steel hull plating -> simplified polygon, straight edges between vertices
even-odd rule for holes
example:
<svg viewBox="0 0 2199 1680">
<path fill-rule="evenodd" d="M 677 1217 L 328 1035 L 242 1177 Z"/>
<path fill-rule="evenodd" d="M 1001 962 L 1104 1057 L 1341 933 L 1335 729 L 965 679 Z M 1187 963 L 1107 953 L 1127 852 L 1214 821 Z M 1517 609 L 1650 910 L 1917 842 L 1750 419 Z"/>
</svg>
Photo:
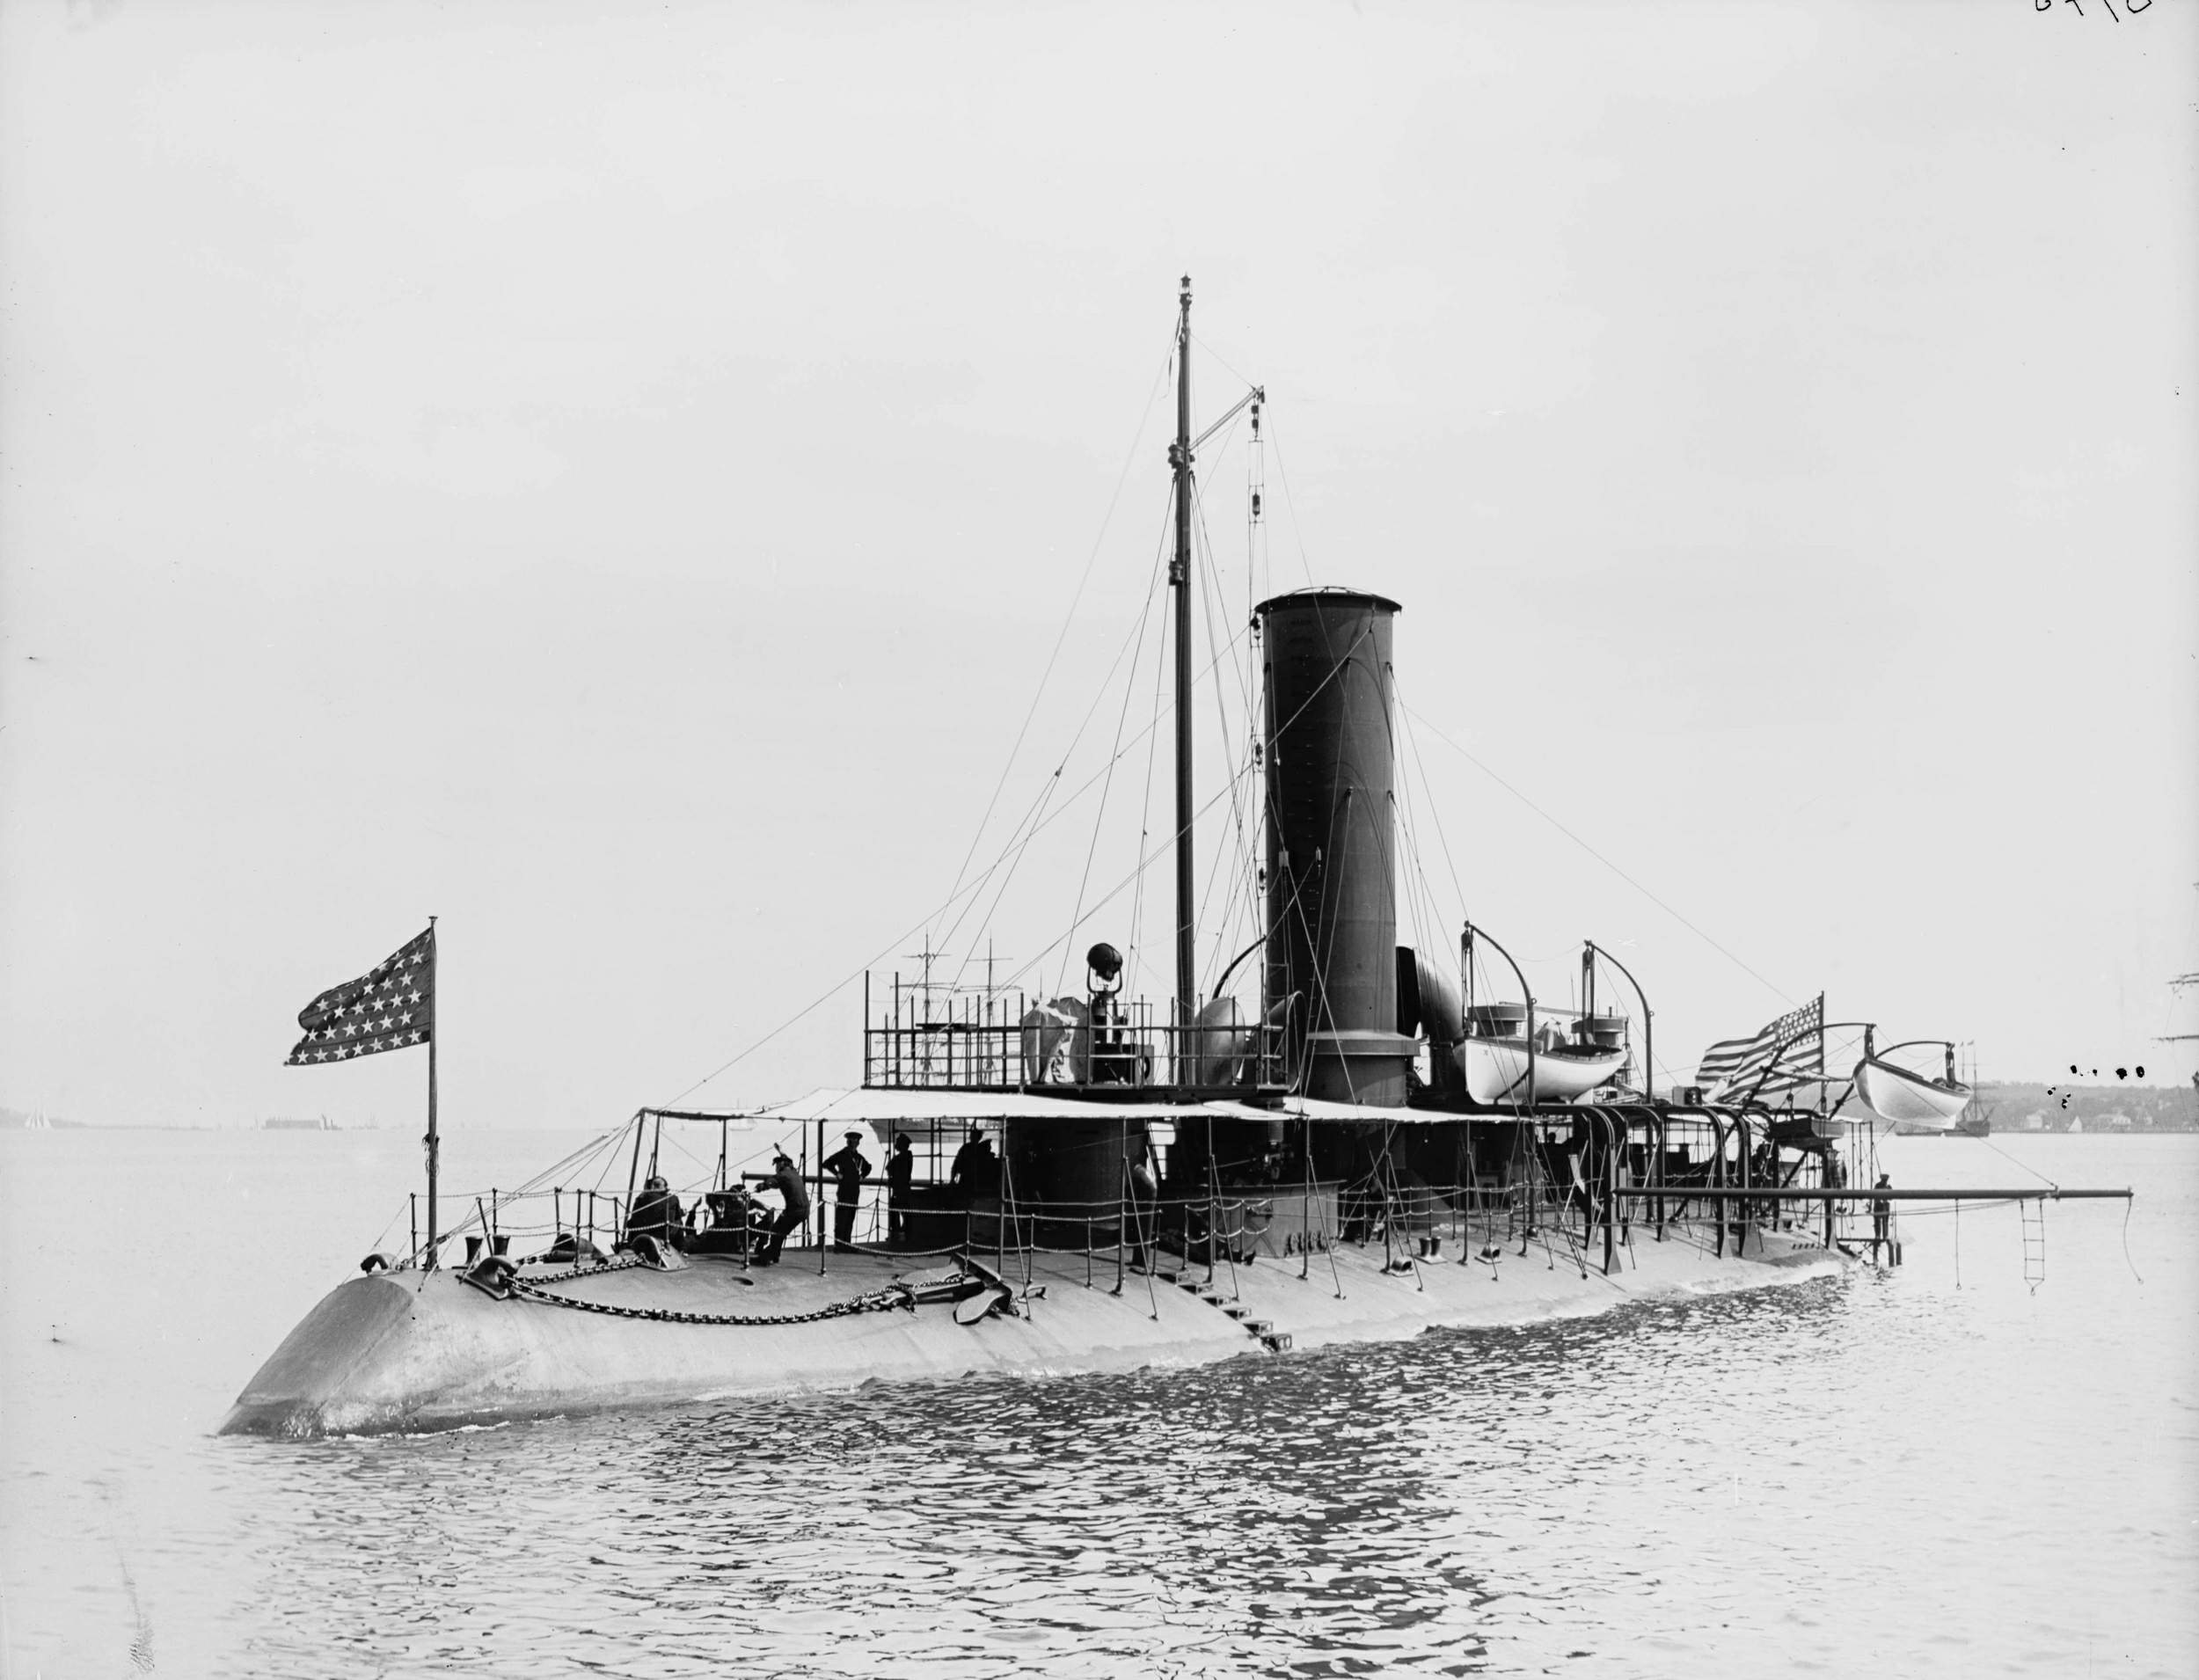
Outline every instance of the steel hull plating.
<svg viewBox="0 0 2199 1680">
<path fill-rule="evenodd" d="M 371 1275 L 342 1283 L 306 1317 L 241 1393 L 222 1431 L 289 1437 L 428 1429 L 610 1408 L 857 1385 L 870 1380 L 939 1381 L 976 1373 L 1056 1375 L 1198 1364 L 1338 1342 L 1401 1339 L 1438 1325 L 1514 1324 L 1598 1311 L 1631 1297 L 1749 1287 L 1796 1279 L 1841 1263 L 1821 1248 L 1751 1232 L 1748 1259 L 1713 1259 L 1692 1241 L 1656 1242 L 1640 1227 L 1611 1277 L 1578 1270 L 1561 1236 L 1537 1237 L 1523 1260 L 1516 1238 L 1498 1264 L 1447 1257 L 1389 1274 L 1380 1245 L 1217 1268 L 1209 1289 L 1203 1265 L 1184 1269 L 1178 1284 L 1126 1270 L 1117 1294 L 1115 1261 L 1076 1255 L 1035 1256 L 1028 1285 L 1013 1255 L 1006 1270 L 1019 1294 L 1015 1314 L 961 1326 L 946 1303 L 771 1326 L 693 1325 L 492 1298 L 448 1272 Z M 623 1271 L 554 1286 L 560 1293 L 643 1311 L 782 1316 L 811 1313 L 874 1290 L 909 1265 L 891 1257 L 834 1255 L 822 1277 L 812 1253 L 741 1283 L 738 1264 L 705 1260 L 683 1272 Z"/>
</svg>

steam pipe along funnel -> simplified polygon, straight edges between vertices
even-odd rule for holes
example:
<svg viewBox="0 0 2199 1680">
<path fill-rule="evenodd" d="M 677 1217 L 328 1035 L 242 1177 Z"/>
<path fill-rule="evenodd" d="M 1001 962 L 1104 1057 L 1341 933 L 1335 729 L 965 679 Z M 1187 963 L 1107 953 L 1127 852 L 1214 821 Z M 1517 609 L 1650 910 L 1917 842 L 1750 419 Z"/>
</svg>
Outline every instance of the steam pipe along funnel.
<svg viewBox="0 0 2199 1680">
<path fill-rule="evenodd" d="M 1391 713 L 1392 618 L 1400 607 L 1384 597 L 1342 589 L 1311 589 L 1275 597 L 1257 608 L 1264 646 L 1268 824 L 1268 1001 L 1271 1010 L 1287 1004 L 1289 1065 L 1304 1069 L 1303 1092 L 1313 1098 L 1365 1105 L 1404 1106 L 1417 1040 L 1396 1032 L 1398 1016 L 1393 815 L 1394 757 Z"/>
</svg>

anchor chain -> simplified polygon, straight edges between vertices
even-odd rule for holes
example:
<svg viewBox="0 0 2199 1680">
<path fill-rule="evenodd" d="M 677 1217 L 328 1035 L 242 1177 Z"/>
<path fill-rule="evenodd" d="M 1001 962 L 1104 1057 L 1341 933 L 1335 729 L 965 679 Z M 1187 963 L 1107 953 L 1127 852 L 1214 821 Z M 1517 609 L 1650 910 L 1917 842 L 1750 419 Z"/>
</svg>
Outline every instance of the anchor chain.
<svg viewBox="0 0 2199 1680">
<path fill-rule="evenodd" d="M 653 1322 L 711 1326 L 759 1327 L 799 1325 L 873 1311 L 890 1311 L 905 1306 L 913 1312 L 916 1305 L 915 1292 L 898 1282 L 872 1292 L 804 1313 L 762 1316 L 698 1313 L 577 1299 L 539 1289 L 535 1282 L 512 1279 L 507 1284 L 513 1293 L 545 1304 Z"/>
<path fill-rule="evenodd" d="M 618 1271 L 645 1264 L 638 1255 L 625 1253 L 598 1262 L 588 1264 L 579 1264 L 561 1272 L 538 1274 L 527 1281 L 536 1284 L 560 1282 Z"/>
</svg>

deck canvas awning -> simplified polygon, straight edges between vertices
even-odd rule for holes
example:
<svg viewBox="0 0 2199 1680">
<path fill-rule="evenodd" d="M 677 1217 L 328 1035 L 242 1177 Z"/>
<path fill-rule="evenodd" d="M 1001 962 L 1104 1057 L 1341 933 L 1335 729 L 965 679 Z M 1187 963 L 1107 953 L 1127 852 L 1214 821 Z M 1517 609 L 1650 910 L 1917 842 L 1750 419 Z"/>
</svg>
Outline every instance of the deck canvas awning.
<svg viewBox="0 0 2199 1680">
<path fill-rule="evenodd" d="M 1216 1099 L 1189 1103 L 1153 1100 L 1092 1100 L 1023 1093 L 949 1089 L 819 1089 L 803 1097 L 752 1111 L 753 1120 L 763 1123 L 812 1123 L 829 1121 L 888 1126 L 913 1121 L 1087 1121 L 1109 1119 L 1173 1121 L 1202 1117 L 1245 1121 L 1381 1121 L 1412 1123 L 1463 1118 L 1406 1108 L 1370 1107 L 1294 1097 L 1272 1107 Z"/>
</svg>

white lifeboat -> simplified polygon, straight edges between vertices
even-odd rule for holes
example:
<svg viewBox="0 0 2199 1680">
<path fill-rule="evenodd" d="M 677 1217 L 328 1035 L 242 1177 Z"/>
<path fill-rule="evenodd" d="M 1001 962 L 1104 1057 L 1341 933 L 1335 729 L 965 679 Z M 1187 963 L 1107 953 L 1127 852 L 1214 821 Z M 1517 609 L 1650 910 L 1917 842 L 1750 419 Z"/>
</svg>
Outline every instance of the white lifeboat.
<svg viewBox="0 0 2199 1680">
<path fill-rule="evenodd" d="M 1525 1041 L 1467 1038 L 1451 1050 L 1459 1060 L 1468 1095 L 1477 1104 L 1490 1105 L 1528 1101 L 1529 1047 Z M 1537 1048 L 1534 1053 L 1532 1100 L 1540 1103 L 1570 1101 L 1611 1081 L 1625 1058 L 1625 1050 L 1570 1048 Z"/>
<path fill-rule="evenodd" d="M 1952 1131 L 1973 1094 L 1969 1087 L 1951 1079 L 1930 1079 L 1873 1055 L 1859 1061 L 1852 1076 L 1857 1094 L 1872 1112 L 1888 1121 L 1936 1131 Z"/>
<path fill-rule="evenodd" d="M 1569 1102 L 1611 1081 L 1626 1058 L 1626 1051 L 1616 1032 L 1583 1033 L 1583 1042 L 1546 1039 L 1534 1046 L 1531 1095 L 1528 1088 L 1530 1055 L 1524 1005 L 1509 1004 L 1479 1005 L 1468 1012 L 1469 1035 L 1449 1049 L 1463 1077 L 1467 1096 L 1477 1104 Z"/>
</svg>

